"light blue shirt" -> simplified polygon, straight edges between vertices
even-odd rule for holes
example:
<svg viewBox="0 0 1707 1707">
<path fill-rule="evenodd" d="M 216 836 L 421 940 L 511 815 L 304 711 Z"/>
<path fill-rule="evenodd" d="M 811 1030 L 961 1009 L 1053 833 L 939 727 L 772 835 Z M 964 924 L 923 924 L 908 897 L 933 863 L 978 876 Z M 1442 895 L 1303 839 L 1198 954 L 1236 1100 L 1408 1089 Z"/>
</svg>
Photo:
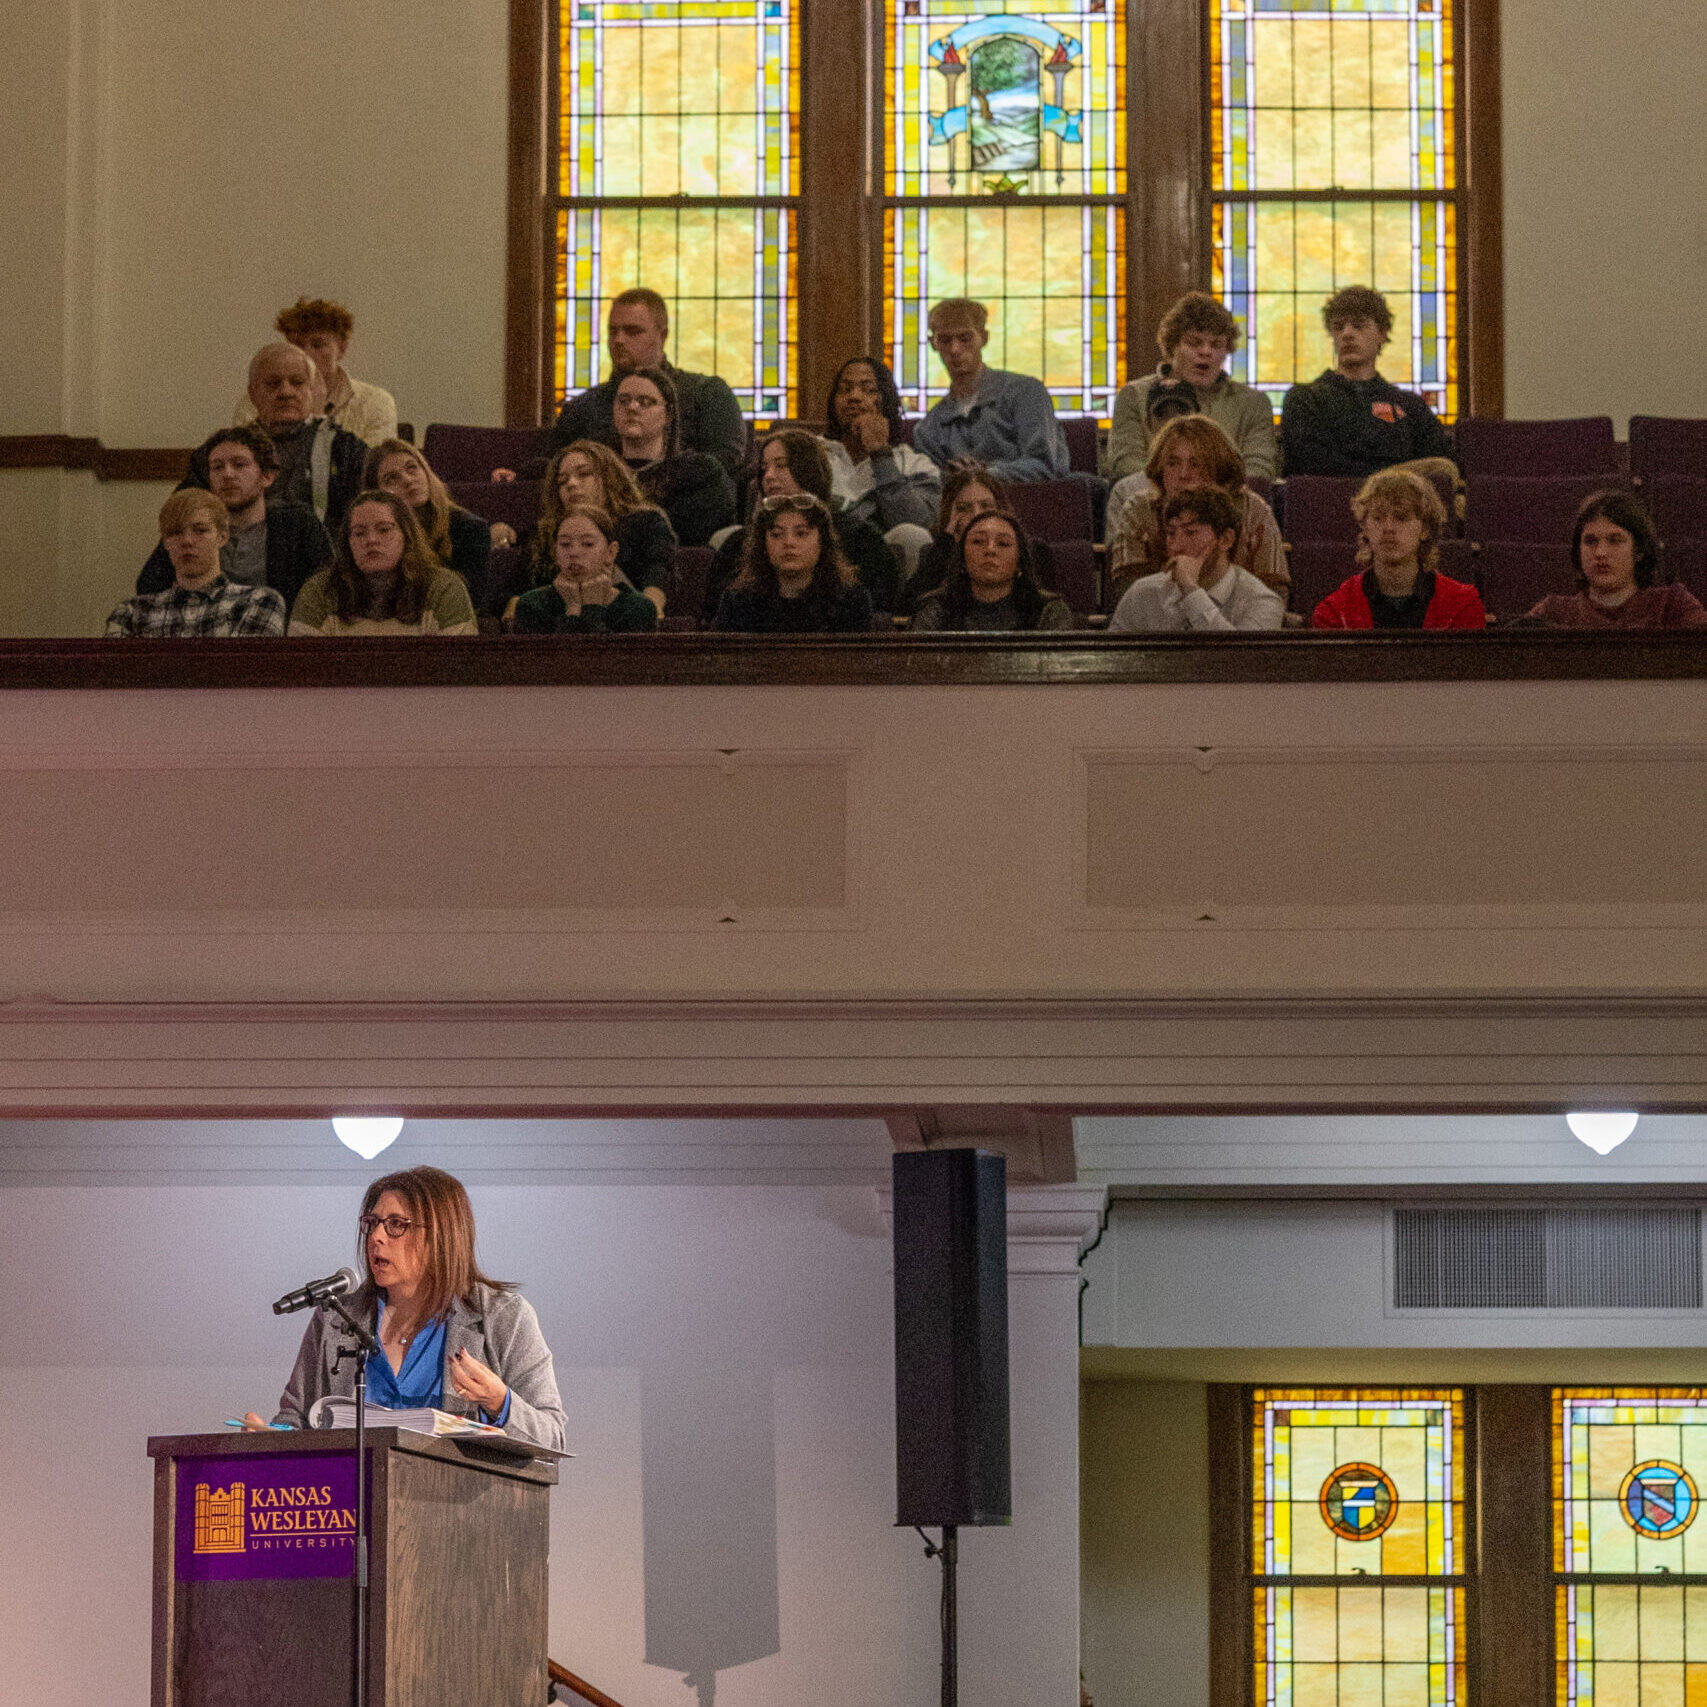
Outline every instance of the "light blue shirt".
<svg viewBox="0 0 1707 1707">
<path fill-rule="evenodd" d="M 438 1408 L 443 1398 L 446 1319 L 442 1315 L 418 1332 L 408 1347 L 401 1368 L 394 1371 L 386 1355 L 370 1358 L 368 1366 L 368 1395 L 370 1403 L 393 1409 Z M 489 1419 L 502 1427 L 508 1417 L 511 1399 L 507 1392 L 500 1414 Z M 375 1333 L 379 1337 L 385 1306 L 383 1299 L 379 1299 Z"/>
<path fill-rule="evenodd" d="M 986 367 L 982 371 L 976 395 L 965 403 L 949 395 L 934 405 L 914 432 L 914 445 L 940 465 L 968 459 L 982 462 L 996 479 L 1014 482 L 1041 481 L 1064 477 L 1069 471 L 1069 452 L 1047 388 L 1036 378 Z"/>
</svg>

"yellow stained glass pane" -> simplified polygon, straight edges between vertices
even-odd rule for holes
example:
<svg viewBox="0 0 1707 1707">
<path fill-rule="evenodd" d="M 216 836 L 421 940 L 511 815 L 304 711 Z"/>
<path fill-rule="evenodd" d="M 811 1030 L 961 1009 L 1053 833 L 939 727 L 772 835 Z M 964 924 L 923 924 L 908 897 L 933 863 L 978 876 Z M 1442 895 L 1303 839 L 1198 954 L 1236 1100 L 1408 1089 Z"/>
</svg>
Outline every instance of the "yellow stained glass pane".
<svg viewBox="0 0 1707 1707">
<path fill-rule="evenodd" d="M 1255 1541 L 1252 1569 L 1258 1575 L 1449 1575 L 1461 1570 L 1464 1481 L 1463 1400 L 1459 1390 L 1260 1389 L 1255 1396 L 1253 1414 Z"/>
<path fill-rule="evenodd" d="M 885 0 L 884 179 L 890 194 L 900 196 L 1019 194 L 1120 195 L 1125 194 L 1125 8 L 1099 0 L 1055 0 L 1040 6 L 961 0 Z"/>
<path fill-rule="evenodd" d="M 731 385 L 745 413 L 761 419 L 783 419 L 795 415 L 794 215 L 786 209 L 690 208 L 570 209 L 559 218 L 558 286 L 562 305 L 557 382 L 560 396 L 597 384 L 604 367 L 603 311 L 611 295 L 641 283 L 661 292 L 670 318 L 670 358 L 688 371 L 715 371 Z"/>
<path fill-rule="evenodd" d="M 1701 1477 L 1707 1473 L 1707 1389 L 1571 1389 L 1558 1389 L 1554 1396 L 1554 1561 L 1556 1571 L 1577 1574 L 1707 1574 L 1707 1526 L 1699 1522 Z"/>
<path fill-rule="evenodd" d="M 1707 1707 L 1707 1663 L 1693 1658 L 1693 1650 L 1707 1645 L 1703 1630 L 1707 1592 L 1682 1586 L 1578 1582 L 1556 1588 L 1557 1700 L 1560 1707 Z"/>
<path fill-rule="evenodd" d="M 1421 1585 L 1414 1587 L 1259 1587 L 1253 1590 L 1257 1654 L 1255 1699 L 1260 1707 L 1450 1707 L 1464 1702 L 1466 1684 L 1463 1634 L 1464 1592 L 1457 1588 Z"/>
<path fill-rule="evenodd" d="M 928 341 L 928 306 L 944 297 L 967 296 L 986 304 L 991 338 L 984 354 L 992 367 L 1036 375 L 1049 387 L 1058 413 L 1108 416 L 1125 372 L 1124 315 L 1125 215 L 1120 207 L 974 205 L 953 207 L 914 206 L 891 209 L 885 215 L 884 315 L 891 363 L 905 410 L 921 413 L 946 392 L 946 380 Z"/>
<path fill-rule="evenodd" d="M 1233 377 L 1268 392 L 1277 407 L 1291 383 L 1313 379 L 1333 363 L 1332 347 L 1322 320 L 1322 305 L 1335 290 L 1351 284 L 1372 286 L 1384 293 L 1394 317 L 1394 332 L 1381 357 L 1381 372 L 1393 382 L 1418 391 L 1444 419 L 1454 419 L 1458 406 L 1456 314 L 1456 220 L 1451 202 L 1295 201 L 1217 203 L 1213 215 L 1214 290 L 1239 318 L 1244 336 L 1229 365 Z"/>
</svg>

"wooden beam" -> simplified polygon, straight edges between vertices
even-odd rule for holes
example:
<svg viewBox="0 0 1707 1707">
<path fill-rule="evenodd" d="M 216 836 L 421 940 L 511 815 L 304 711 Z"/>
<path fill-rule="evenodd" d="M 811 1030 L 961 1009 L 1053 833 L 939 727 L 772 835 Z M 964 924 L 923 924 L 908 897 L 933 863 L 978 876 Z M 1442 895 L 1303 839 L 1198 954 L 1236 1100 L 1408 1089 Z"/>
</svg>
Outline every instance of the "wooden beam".
<svg viewBox="0 0 1707 1707">
<path fill-rule="evenodd" d="M 1128 378 L 1153 372 L 1160 358 L 1155 342 L 1157 328 L 1168 307 L 1186 290 L 1211 288 L 1207 147 L 1208 101 L 1207 22 L 1202 0 L 1145 0 L 1141 15 L 1134 0 L 1128 34 L 1128 144 L 1129 206 L 1127 277 L 1127 342 Z"/>
<path fill-rule="evenodd" d="M 1207 1385 L 1210 1571 L 1208 1707 L 1248 1707 L 1252 1697 L 1254 1656 L 1249 1547 L 1251 1531 L 1248 1413 L 1250 1395 L 1245 1387 L 1228 1384 Z"/>
<path fill-rule="evenodd" d="M 555 321 L 549 296 L 550 278 L 547 262 L 553 223 L 546 218 L 546 167 L 553 154 L 547 147 L 547 129 L 556 103 L 547 97 L 545 37 L 554 15 L 553 0 L 509 0 L 509 92 L 504 424 L 514 427 L 539 425 L 544 418 L 551 370 L 546 341 Z"/>
<path fill-rule="evenodd" d="M 1466 192 L 1461 202 L 1458 233 L 1466 298 L 1460 307 L 1461 413 L 1484 417 L 1504 416 L 1505 398 L 1502 111 L 1501 104 L 1501 36 L 1499 0 L 1464 0 L 1460 21 L 1461 180 Z"/>
<path fill-rule="evenodd" d="M 1475 1446 L 1470 1459 L 1475 1471 L 1477 1614 L 1471 1618 L 1472 1698 L 1504 1707 L 1550 1707 L 1554 1699 L 1551 1514 L 1551 1397 L 1546 1386 L 1490 1385 L 1475 1389 Z"/>
<path fill-rule="evenodd" d="M 160 447 L 109 448 L 96 439 L 55 434 L 38 435 L 0 436 L 0 469 L 30 469 L 53 468 L 75 471 L 92 471 L 100 481 L 178 481 L 184 476 L 192 453 L 191 448 Z"/>
</svg>

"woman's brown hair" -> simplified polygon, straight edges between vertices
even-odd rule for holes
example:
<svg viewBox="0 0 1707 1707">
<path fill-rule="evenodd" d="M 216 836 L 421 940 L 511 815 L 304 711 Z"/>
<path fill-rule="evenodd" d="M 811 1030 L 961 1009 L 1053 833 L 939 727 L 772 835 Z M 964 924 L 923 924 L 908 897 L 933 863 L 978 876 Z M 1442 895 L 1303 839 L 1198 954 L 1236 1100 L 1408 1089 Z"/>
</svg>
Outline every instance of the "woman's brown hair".
<svg viewBox="0 0 1707 1707">
<path fill-rule="evenodd" d="M 349 528 L 356 509 L 374 503 L 388 508 L 402 533 L 404 542 L 392 615 L 405 624 L 418 622 L 425 610 L 428 590 L 436 574 L 443 571 L 411 507 L 393 493 L 371 489 L 361 492 L 350 505 L 338 529 L 328 586 L 333 610 L 341 621 L 355 621 L 368 612 L 367 576 L 354 562 L 349 542 Z"/>
<path fill-rule="evenodd" d="M 417 514 L 428 544 L 443 566 L 450 567 L 452 550 L 449 528 L 450 514 L 457 506 L 419 448 L 400 438 L 389 438 L 368 450 L 363 469 L 363 486 L 378 490 L 380 472 L 386 459 L 400 455 L 412 459 L 424 475 L 430 492 L 427 502 Z"/>
<path fill-rule="evenodd" d="M 376 1178 L 365 1190 L 360 1214 L 364 1217 L 373 1212 L 378 1199 L 389 1191 L 401 1199 L 422 1241 L 424 1269 L 417 1301 L 421 1312 L 417 1320 L 427 1322 L 442 1316 L 459 1300 L 474 1306 L 476 1286 L 508 1291 L 514 1283 L 495 1280 L 481 1271 L 476 1260 L 474 1215 L 465 1187 L 455 1176 L 435 1167 L 423 1165 Z M 365 1295 L 376 1296 L 378 1290 L 368 1269 L 367 1240 L 358 1233 Z"/>
<path fill-rule="evenodd" d="M 1170 419 L 1155 436 L 1144 473 L 1159 492 L 1161 488 L 1161 473 L 1168 455 L 1176 443 L 1185 441 L 1205 469 L 1212 484 L 1226 492 L 1237 493 L 1244 487 L 1246 475 L 1244 459 L 1224 430 L 1206 415 L 1190 414 Z"/>
<path fill-rule="evenodd" d="M 603 494 L 602 510 L 615 522 L 640 509 L 658 508 L 643 495 L 630 469 L 614 451 L 602 444 L 581 438 L 557 450 L 548 464 L 541 484 L 539 513 L 532 544 L 533 578 L 537 585 L 550 581 L 555 577 L 554 541 L 567 508 L 559 494 L 559 476 L 564 460 L 572 454 L 587 457 L 599 479 Z"/>
</svg>

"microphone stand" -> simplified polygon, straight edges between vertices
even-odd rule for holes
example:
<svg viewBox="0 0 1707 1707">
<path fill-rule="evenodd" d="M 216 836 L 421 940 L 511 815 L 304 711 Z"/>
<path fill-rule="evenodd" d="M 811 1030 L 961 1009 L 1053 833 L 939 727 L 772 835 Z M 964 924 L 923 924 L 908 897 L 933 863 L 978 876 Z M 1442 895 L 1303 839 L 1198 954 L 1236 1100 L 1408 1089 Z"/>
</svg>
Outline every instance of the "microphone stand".
<svg viewBox="0 0 1707 1707">
<path fill-rule="evenodd" d="M 368 1582 L 366 1407 L 367 1367 L 369 1356 L 381 1354 L 381 1348 L 373 1333 L 352 1316 L 337 1296 L 323 1300 L 340 1317 L 356 1339 L 355 1348 L 340 1346 L 334 1357 L 335 1371 L 347 1356 L 355 1358 L 356 1442 L 356 1493 L 353 1579 L 355 1592 L 354 1707 L 366 1707 L 368 1663 L 367 1640 Z"/>
</svg>

